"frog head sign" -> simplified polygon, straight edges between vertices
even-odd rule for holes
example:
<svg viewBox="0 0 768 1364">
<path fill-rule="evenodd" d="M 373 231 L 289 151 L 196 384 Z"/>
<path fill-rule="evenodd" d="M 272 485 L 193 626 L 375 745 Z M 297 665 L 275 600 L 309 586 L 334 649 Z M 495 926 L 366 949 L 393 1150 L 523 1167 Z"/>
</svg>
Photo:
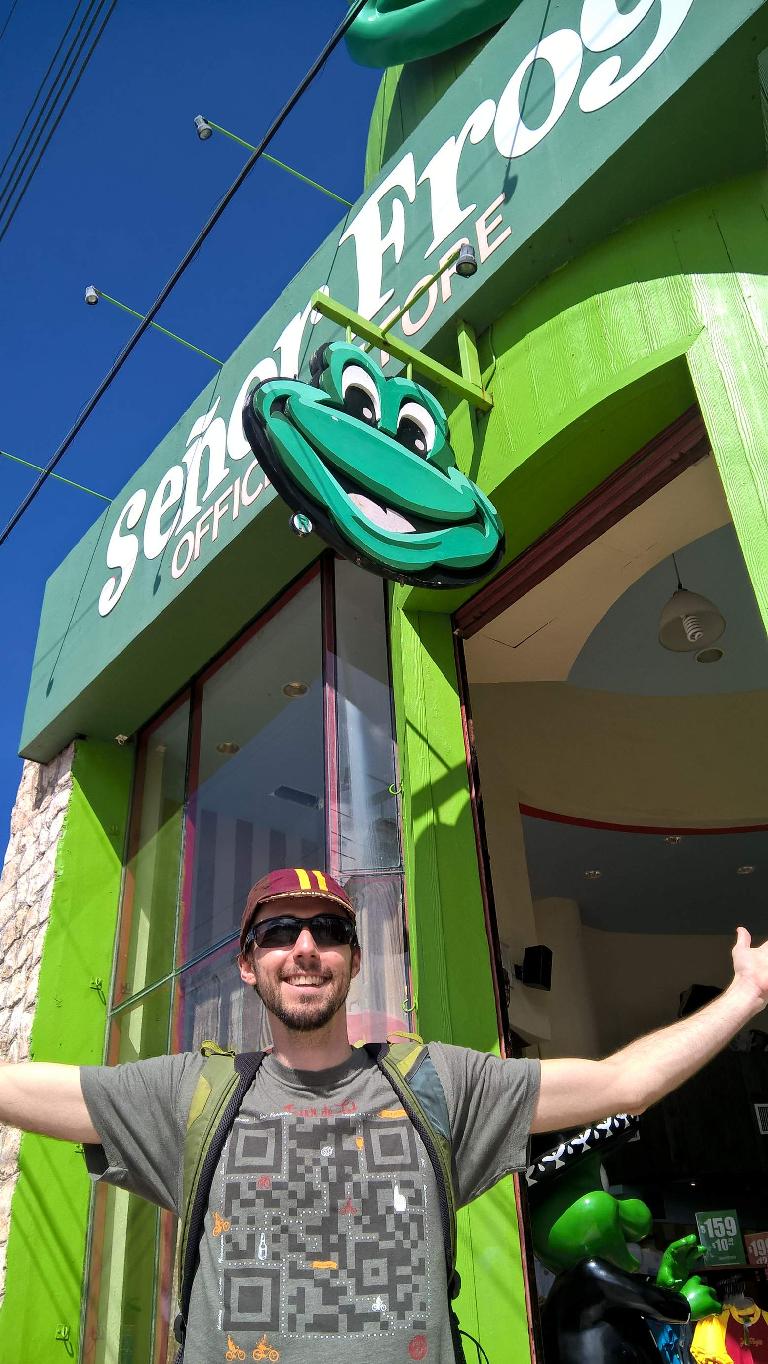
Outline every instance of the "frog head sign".
<svg viewBox="0 0 768 1364">
<path fill-rule="evenodd" d="M 365 569 L 407 584 L 449 588 L 471 584 L 491 572 L 504 552 L 503 528 L 496 511 L 478 487 L 458 469 L 449 442 L 445 412 L 435 398 L 417 383 L 402 377 L 386 378 L 372 357 L 351 344 L 333 342 L 321 348 L 312 361 L 312 384 L 289 378 L 269 379 L 253 388 L 244 406 L 243 427 L 253 452 L 281 497 L 293 511 L 307 515 L 321 538 Z"/>
</svg>

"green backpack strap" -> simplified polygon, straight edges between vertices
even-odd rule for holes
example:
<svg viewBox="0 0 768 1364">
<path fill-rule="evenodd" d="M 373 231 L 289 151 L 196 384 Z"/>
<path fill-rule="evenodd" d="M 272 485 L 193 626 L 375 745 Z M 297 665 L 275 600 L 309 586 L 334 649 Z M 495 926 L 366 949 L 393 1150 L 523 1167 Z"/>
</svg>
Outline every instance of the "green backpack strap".
<svg viewBox="0 0 768 1364">
<path fill-rule="evenodd" d="M 176 1364 L 182 1360 L 191 1289 L 199 1258 L 199 1248 L 211 1185 L 224 1145 L 245 1097 L 265 1056 L 265 1051 L 237 1055 L 221 1048 L 215 1042 L 204 1042 L 201 1049 L 205 1062 L 197 1082 L 188 1113 L 184 1153 L 183 1203 L 178 1252 L 178 1289 L 179 1311 L 174 1324 L 174 1334 L 180 1346 Z"/>
<path fill-rule="evenodd" d="M 457 1238 L 451 1131 L 448 1107 L 443 1087 L 426 1045 L 420 1040 L 412 1039 L 401 1042 L 369 1045 L 366 1050 L 371 1054 L 399 1097 L 406 1113 L 422 1140 L 434 1170 L 437 1185 L 445 1252 L 449 1299 L 455 1298 L 461 1288 L 456 1265 Z"/>
</svg>

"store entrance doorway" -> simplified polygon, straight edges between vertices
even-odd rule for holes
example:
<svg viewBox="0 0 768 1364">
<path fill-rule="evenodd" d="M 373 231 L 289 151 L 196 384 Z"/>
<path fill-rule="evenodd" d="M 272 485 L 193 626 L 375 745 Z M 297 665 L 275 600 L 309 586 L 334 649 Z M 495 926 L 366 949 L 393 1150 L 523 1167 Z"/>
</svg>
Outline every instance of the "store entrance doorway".
<svg viewBox="0 0 768 1364">
<path fill-rule="evenodd" d="M 533 1056 L 603 1056 L 705 1003 L 729 982 L 735 926 L 744 924 L 760 942 L 768 936 L 768 642 L 712 454 L 707 450 L 698 414 L 692 411 L 458 614 L 485 877 L 500 949 L 498 967 L 509 1050 Z M 654 1273 L 668 1242 L 692 1232 L 711 1243 L 700 1272 L 726 1303 L 768 1302 L 768 1009 L 699 1075 L 641 1118 L 639 1136 L 619 1147 L 606 1165 L 612 1194 L 644 1201 L 653 1218 L 650 1233 L 631 1252 L 645 1272 Z M 679 583 L 711 605 L 724 623 L 719 633 L 699 601 L 700 620 L 680 625 L 687 647 L 670 649 L 669 621 Z M 538 1263 L 535 1282 L 541 1304 L 553 1277 Z"/>
</svg>

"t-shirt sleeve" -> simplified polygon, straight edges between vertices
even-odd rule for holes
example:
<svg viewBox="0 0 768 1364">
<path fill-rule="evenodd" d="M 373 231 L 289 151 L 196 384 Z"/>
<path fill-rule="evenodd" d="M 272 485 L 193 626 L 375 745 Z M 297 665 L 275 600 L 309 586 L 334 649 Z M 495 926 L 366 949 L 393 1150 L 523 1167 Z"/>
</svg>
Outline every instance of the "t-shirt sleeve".
<svg viewBox="0 0 768 1364">
<path fill-rule="evenodd" d="M 101 1145 L 85 1145 L 86 1164 L 93 1181 L 113 1184 L 179 1214 L 183 1192 L 183 1153 L 188 1110 L 204 1060 L 200 1054 L 191 1052 L 111 1066 L 83 1066 L 80 1070 L 83 1095 L 92 1122 L 101 1139 Z"/>
<path fill-rule="evenodd" d="M 504 1175 L 524 1167 L 534 1108 L 540 1081 L 540 1062 L 527 1059 L 502 1059 L 493 1055 L 441 1043 L 430 1043 L 429 1051 L 445 1093 L 450 1117 L 456 1177 L 457 1206 L 463 1206 L 492 1186 Z"/>
</svg>

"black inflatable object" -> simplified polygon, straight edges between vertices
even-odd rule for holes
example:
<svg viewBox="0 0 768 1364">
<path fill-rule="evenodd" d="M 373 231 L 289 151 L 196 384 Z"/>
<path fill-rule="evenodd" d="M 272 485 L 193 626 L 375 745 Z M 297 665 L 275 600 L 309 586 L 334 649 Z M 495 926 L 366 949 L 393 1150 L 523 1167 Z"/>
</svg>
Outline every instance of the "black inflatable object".
<svg viewBox="0 0 768 1364">
<path fill-rule="evenodd" d="M 542 1311 L 542 1328 L 545 1364 L 660 1364 L 660 1353 L 644 1317 L 677 1325 L 689 1321 L 690 1307 L 685 1297 L 641 1275 L 624 1271 L 601 1259 L 591 1258 L 583 1260 L 557 1277 Z"/>
</svg>

